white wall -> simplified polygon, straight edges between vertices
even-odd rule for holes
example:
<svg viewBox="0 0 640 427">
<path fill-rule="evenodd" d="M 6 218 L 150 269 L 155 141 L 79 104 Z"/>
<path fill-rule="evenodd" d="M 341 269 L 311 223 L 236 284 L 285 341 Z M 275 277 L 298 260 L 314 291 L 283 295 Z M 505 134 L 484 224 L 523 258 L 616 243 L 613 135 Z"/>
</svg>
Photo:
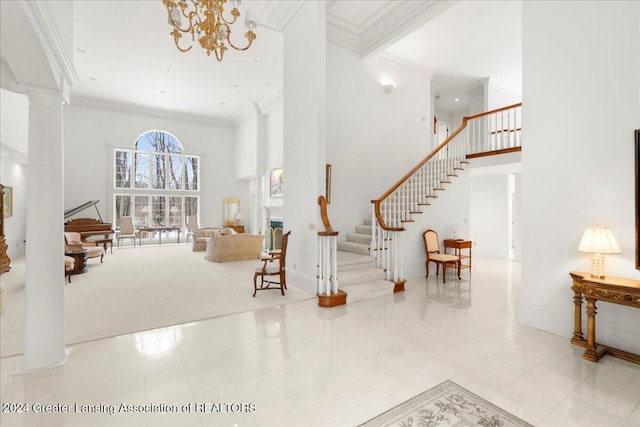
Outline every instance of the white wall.
<svg viewBox="0 0 640 427">
<path fill-rule="evenodd" d="M 323 189 L 326 158 L 325 110 L 326 105 L 326 5 L 322 2 L 305 2 L 284 30 L 284 67 L 283 71 L 284 91 L 283 100 L 284 106 L 283 155 L 284 177 L 283 189 L 284 199 L 283 216 L 285 229 L 292 231 L 287 254 L 287 280 L 312 294 L 316 292 L 316 261 L 317 237 L 316 224 L 321 223 L 316 199 Z"/>
<path fill-rule="evenodd" d="M 9 258 L 14 259 L 25 255 L 26 225 L 26 207 L 27 175 L 26 156 L 24 156 L 28 151 L 28 114 L 29 105 L 27 96 L 2 89 L 0 89 L 0 142 L 3 147 L 3 154 L 0 160 L 0 181 L 3 185 L 13 187 L 13 216 L 5 219 L 5 231 Z M 8 157 L 9 150 L 15 157 Z"/>
<path fill-rule="evenodd" d="M 521 94 L 518 94 L 494 82 L 489 79 L 486 89 L 487 99 L 487 111 L 496 109 L 522 102 L 522 98 Z"/>
<path fill-rule="evenodd" d="M 371 215 L 371 200 L 379 197 L 427 154 L 431 144 L 433 119 L 430 109 L 430 81 L 428 76 L 377 59 L 361 60 L 356 53 L 328 42 L 327 50 L 327 163 L 332 164 L 332 198 L 328 213 L 333 227 L 340 232 L 339 239 L 344 239 L 346 234 L 354 231 L 354 226 L 363 222 L 363 217 Z M 397 87 L 390 93 L 385 93 L 380 85 L 384 79 L 393 81 Z"/>
<path fill-rule="evenodd" d="M 181 142 L 185 153 L 201 156 L 200 226 L 222 225 L 222 198 L 227 197 L 238 197 L 242 200 L 248 200 L 248 185 L 235 179 L 235 145 L 233 129 L 217 127 L 160 118 L 71 105 L 64 108 L 63 113 L 64 122 L 65 164 L 65 208 L 70 208 L 91 200 L 101 200 L 99 208 L 105 222 L 113 222 L 112 213 L 113 163 L 112 148 L 133 148 L 136 140 L 145 131 L 157 129 L 169 132 Z"/>
<path fill-rule="evenodd" d="M 258 133 L 258 114 L 254 113 L 235 129 L 235 139 L 236 147 L 235 151 L 236 171 L 236 178 L 247 178 L 253 176 L 257 173 Z"/>
<path fill-rule="evenodd" d="M 9 158 L 3 157 L 0 160 L 0 182 L 6 186 L 13 187 L 13 216 L 5 218 L 5 236 L 8 247 L 8 254 L 11 260 L 25 255 L 26 225 L 26 203 L 27 181 L 27 165 L 17 162 Z"/>
<path fill-rule="evenodd" d="M 508 256 L 508 208 L 509 198 L 508 175 L 503 173 L 498 175 L 490 175 L 472 176 L 470 180 L 470 236 L 473 241 L 473 250 L 475 254 L 505 258 Z"/>
<path fill-rule="evenodd" d="M 0 89 L 0 142 L 16 150 L 21 153 L 28 154 L 28 115 L 29 103 L 26 95 L 20 94 L 2 89 Z"/>
<path fill-rule="evenodd" d="M 267 186 L 269 181 L 269 170 L 283 167 L 283 146 L 284 134 L 283 125 L 284 113 L 283 98 L 280 98 L 265 111 L 265 124 L 266 144 L 265 155 L 266 159 L 263 170 L 258 172 L 266 177 Z M 265 192 L 265 205 L 270 206 L 275 213 L 282 215 L 277 209 L 282 207 L 283 198 L 271 198 L 267 187 Z"/>
<path fill-rule="evenodd" d="M 635 267 L 634 172 L 633 130 L 640 128 L 640 2 L 555 1 L 555 2 L 523 2 L 523 127 L 527 132 L 522 154 L 523 230 L 522 298 L 520 308 L 520 321 L 524 324 L 569 337 L 573 331 L 573 309 L 570 270 L 589 271 L 589 255 L 576 251 L 585 227 L 594 224 L 610 225 L 623 253 L 607 257 L 607 275 L 639 279 L 640 273 Z M 598 306 L 598 342 L 640 354 L 640 311 L 601 302 Z"/>
</svg>

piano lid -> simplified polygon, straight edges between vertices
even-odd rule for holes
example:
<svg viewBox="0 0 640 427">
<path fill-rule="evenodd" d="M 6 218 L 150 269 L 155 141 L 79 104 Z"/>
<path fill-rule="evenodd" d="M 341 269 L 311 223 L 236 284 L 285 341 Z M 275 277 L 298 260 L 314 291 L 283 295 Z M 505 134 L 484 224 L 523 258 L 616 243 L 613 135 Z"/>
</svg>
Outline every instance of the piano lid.
<svg viewBox="0 0 640 427">
<path fill-rule="evenodd" d="M 68 209 L 64 211 L 64 219 L 66 219 L 86 209 L 96 205 L 100 201 L 98 200 L 93 200 L 71 209 Z M 99 218 L 100 216 L 100 221 L 102 221 L 102 219 L 99 212 L 96 206 L 96 210 L 98 213 Z"/>
</svg>

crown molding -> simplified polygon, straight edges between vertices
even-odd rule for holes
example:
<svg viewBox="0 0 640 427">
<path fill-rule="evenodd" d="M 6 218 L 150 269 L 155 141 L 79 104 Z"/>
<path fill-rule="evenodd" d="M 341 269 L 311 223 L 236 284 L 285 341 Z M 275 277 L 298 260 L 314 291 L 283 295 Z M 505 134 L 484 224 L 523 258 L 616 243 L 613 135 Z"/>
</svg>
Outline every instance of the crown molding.
<svg viewBox="0 0 640 427">
<path fill-rule="evenodd" d="M 31 24 L 36 33 L 51 66 L 56 75 L 63 76 L 66 80 L 66 84 L 71 86 L 77 83 L 79 79 L 72 60 L 67 53 L 61 38 L 48 9 L 45 1 L 37 0 L 30 1 L 20 0 L 18 4 Z M 60 81 L 61 87 L 66 85 Z"/>
<path fill-rule="evenodd" d="M 304 2 L 299 0 L 295 1 L 289 0 L 272 1 L 274 0 L 268 2 L 258 18 L 258 23 L 262 26 L 281 32 L 285 29 L 288 24 L 302 6 Z"/>
<path fill-rule="evenodd" d="M 432 19 L 456 4 L 460 0 L 424 0 L 420 1 L 402 0 L 388 1 L 386 6 L 375 14 L 365 29 L 359 29 L 342 21 L 327 12 L 327 38 L 332 42 L 354 51 L 363 58 L 374 56 L 404 36 L 412 32 Z"/>
<path fill-rule="evenodd" d="M 247 100 L 232 116 L 230 120 L 233 122 L 236 127 L 238 126 L 250 117 L 254 113 L 264 114 L 267 109 L 283 96 L 283 69 L 280 69 L 276 75 L 269 82 L 269 87 L 256 97 L 257 98 Z"/>
<path fill-rule="evenodd" d="M 71 105 L 131 114 L 141 115 L 192 123 L 210 126 L 214 126 L 226 128 L 234 128 L 233 121 L 213 118 L 199 115 L 189 114 L 140 106 L 132 104 L 123 103 L 87 97 L 74 96 L 71 100 Z"/>
</svg>

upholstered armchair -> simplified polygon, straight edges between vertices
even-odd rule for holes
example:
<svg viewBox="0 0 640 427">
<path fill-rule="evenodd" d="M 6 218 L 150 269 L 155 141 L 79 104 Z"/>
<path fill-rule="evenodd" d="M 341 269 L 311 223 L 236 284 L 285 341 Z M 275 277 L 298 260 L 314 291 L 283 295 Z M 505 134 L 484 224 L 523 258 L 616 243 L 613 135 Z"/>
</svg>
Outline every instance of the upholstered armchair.
<svg viewBox="0 0 640 427">
<path fill-rule="evenodd" d="M 80 233 L 76 232 L 64 232 L 65 245 L 66 245 L 67 250 L 87 249 L 87 258 L 95 258 L 100 257 L 101 264 L 103 261 L 103 257 L 105 252 L 103 247 L 99 245 L 95 242 L 82 242 Z"/>
<path fill-rule="evenodd" d="M 65 256 L 64 259 L 65 271 L 65 275 L 68 279 L 69 283 L 71 283 L 71 273 L 73 270 L 75 266 L 75 262 L 74 258 L 69 256 Z"/>
</svg>

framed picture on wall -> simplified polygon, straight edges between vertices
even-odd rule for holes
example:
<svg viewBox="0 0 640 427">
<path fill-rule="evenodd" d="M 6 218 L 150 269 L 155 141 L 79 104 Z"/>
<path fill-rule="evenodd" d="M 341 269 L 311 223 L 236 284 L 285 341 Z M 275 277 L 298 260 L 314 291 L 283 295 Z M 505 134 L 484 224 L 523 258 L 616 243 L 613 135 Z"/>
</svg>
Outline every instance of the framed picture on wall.
<svg viewBox="0 0 640 427">
<path fill-rule="evenodd" d="M 273 198 L 279 198 L 283 197 L 283 168 L 275 168 L 270 171 L 270 196 Z"/>
<path fill-rule="evenodd" d="M 635 230 L 636 252 L 636 269 L 640 269 L 640 129 L 636 129 L 634 134 L 635 140 Z"/>
<path fill-rule="evenodd" d="M 2 195 L 3 199 L 4 217 L 9 217 L 13 215 L 13 188 L 5 186 L 4 185 Z"/>
</svg>

